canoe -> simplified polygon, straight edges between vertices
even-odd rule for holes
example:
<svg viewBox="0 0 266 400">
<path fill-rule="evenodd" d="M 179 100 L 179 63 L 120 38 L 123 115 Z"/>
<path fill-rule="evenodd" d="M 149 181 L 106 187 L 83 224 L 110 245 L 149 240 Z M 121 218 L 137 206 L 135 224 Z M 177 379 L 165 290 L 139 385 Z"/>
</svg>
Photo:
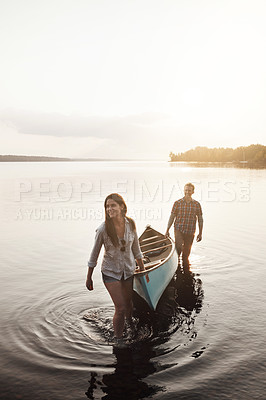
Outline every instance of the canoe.
<svg viewBox="0 0 266 400">
<path fill-rule="evenodd" d="M 145 230 L 139 239 L 141 249 L 144 257 L 145 267 L 145 271 L 140 272 L 136 271 L 134 275 L 134 281 L 133 288 L 136 293 L 146 301 L 151 309 L 155 310 L 161 296 L 173 277 L 177 267 L 177 255 L 174 242 L 172 238 L 168 237 L 155 230 L 151 226 L 147 226 Z"/>
</svg>

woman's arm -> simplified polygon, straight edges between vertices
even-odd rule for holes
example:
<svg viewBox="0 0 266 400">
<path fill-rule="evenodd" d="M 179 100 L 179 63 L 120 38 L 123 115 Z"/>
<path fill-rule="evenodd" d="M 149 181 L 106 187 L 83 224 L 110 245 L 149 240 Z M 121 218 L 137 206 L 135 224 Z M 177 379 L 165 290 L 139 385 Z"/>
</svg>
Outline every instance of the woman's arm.
<svg viewBox="0 0 266 400">
<path fill-rule="evenodd" d="M 93 284 L 92 277 L 93 271 L 95 267 L 97 264 L 97 262 L 101 248 L 103 244 L 103 234 L 102 230 L 97 230 L 96 233 L 94 245 L 88 262 L 88 269 L 86 281 L 86 286 L 88 290 L 93 290 Z"/>
<path fill-rule="evenodd" d="M 141 258 L 137 259 L 136 259 L 138 266 L 138 270 L 143 271 L 145 270 L 144 263 L 143 264 L 143 259 Z"/>
<path fill-rule="evenodd" d="M 88 290 L 93 290 L 93 283 L 92 276 L 94 268 L 90 267 L 89 266 L 88 270 L 86 282 L 86 286 Z"/>
<path fill-rule="evenodd" d="M 138 266 L 141 271 L 143 271 L 145 270 L 143 260 L 143 256 L 141 251 L 139 242 L 136 230 L 134 232 L 134 240 L 132 246 L 132 250 L 135 258 L 137 262 Z"/>
<path fill-rule="evenodd" d="M 139 242 L 136 230 L 134 232 L 134 239 L 132 245 L 132 251 L 134 256 L 136 260 L 138 259 L 142 259 L 143 256 L 141 251 Z"/>
</svg>

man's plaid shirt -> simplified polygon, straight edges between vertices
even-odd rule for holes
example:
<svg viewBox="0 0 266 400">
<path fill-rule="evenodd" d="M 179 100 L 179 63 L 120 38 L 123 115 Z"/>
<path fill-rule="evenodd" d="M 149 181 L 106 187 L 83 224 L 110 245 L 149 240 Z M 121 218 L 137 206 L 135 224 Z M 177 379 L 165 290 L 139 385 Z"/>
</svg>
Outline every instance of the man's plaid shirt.
<svg viewBox="0 0 266 400">
<path fill-rule="evenodd" d="M 202 216 L 202 211 L 201 206 L 199 202 L 193 199 L 189 202 L 185 202 L 185 197 L 176 201 L 173 206 L 171 213 L 174 214 L 175 218 L 174 229 L 186 234 L 195 234 L 197 217 Z"/>
</svg>

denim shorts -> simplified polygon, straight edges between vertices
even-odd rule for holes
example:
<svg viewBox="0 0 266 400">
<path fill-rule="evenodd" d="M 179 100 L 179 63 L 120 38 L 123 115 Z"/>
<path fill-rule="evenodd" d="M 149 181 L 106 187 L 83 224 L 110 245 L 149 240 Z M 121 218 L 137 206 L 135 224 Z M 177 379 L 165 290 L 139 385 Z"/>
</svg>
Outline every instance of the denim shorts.
<svg viewBox="0 0 266 400">
<path fill-rule="evenodd" d="M 123 276 L 121 277 L 123 278 L 119 279 L 108 276 L 103 273 L 102 272 L 102 276 L 103 282 L 107 283 L 114 282 L 125 281 L 129 281 L 133 279 L 133 276 L 130 277 L 126 279 L 125 280 Z"/>
</svg>

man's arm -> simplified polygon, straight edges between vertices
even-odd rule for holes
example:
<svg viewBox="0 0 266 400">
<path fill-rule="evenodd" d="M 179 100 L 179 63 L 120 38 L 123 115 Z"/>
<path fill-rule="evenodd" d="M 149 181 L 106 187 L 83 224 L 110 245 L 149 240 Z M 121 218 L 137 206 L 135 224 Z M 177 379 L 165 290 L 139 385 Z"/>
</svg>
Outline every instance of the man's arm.
<svg viewBox="0 0 266 400">
<path fill-rule="evenodd" d="M 202 240 L 202 236 L 203 224 L 203 219 L 202 215 L 198 215 L 198 220 L 199 230 L 199 234 L 197 236 L 196 241 L 198 242 Z"/>
<path fill-rule="evenodd" d="M 168 222 L 167 229 L 165 235 L 165 236 L 169 236 L 169 231 L 175 219 L 175 215 L 172 213 L 171 212 Z"/>
</svg>

